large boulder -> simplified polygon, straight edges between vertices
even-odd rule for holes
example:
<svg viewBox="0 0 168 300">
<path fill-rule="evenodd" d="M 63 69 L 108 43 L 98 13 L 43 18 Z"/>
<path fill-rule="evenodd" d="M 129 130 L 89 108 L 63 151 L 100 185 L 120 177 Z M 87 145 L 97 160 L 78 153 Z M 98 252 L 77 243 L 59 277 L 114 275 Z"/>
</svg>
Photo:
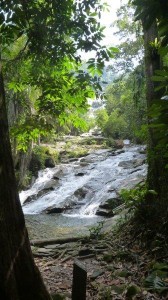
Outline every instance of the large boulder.
<svg viewBox="0 0 168 300">
<path fill-rule="evenodd" d="M 40 190 L 35 194 L 28 196 L 26 200 L 24 201 L 23 205 L 24 205 L 39 198 L 40 197 L 46 194 L 50 191 L 54 190 L 57 185 L 59 184 L 58 181 L 59 180 L 57 180 L 52 179 L 44 183 Z"/>
<path fill-rule="evenodd" d="M 53 174 L 52 178 L 56 180 L 58 180 L 63 176 L 64 172 L 65 171 L 61 168 L 58 168 Z"/>
<path fill-rule="evenodd" d="M 96 215 L 106 217 L 113 217 L 114 215 L 113 211 L 110 209 L 100 209 L 100 208 L 96 211 Z"/>
<path fill-rule="evenodd" d="M 124 146 L 124 141 L 120 139 L 118 139 L 113 142 L 115 142 L 114 147 L 117 149 L 122 149 Z"/>
<path fill-rule="evenodd" d="M 107 201 L 101 203 L 99 206 L 100 209 L 106 209 L 110 210 L 108 209 L 112 210 L 117 207 L 121 205 L 123 203 L 122 199 L 118 196 L 117 198 L 117 196 L 114 198 L 110 198 L 106 200 Z"/>
<path fill-rule="evenodd" d="M 87 193 L 88 193 L 88 189 L 84 187 L 77 189 L 74 193 L 74 195 L 79 199 L 77 200 L 81 200 L 84 199 Z"/>
<path fill-rule="evenodd" d="M 44 184 L 41 190 L 44 191 L 48 191 L 56 189 L 55 188 L 58 184 L 58 180 L 52 179 L 48 181 L 44 183 Z"/>
<path fill-rule="evenodd" d="M 133 160 L 126 161 L 122 161 L 117 165 L 124 168 L 125 169 L 129 169 L 138 167 L 142 165 L 146 162 L 146 159 L 131 159 Z"/>
</svg>

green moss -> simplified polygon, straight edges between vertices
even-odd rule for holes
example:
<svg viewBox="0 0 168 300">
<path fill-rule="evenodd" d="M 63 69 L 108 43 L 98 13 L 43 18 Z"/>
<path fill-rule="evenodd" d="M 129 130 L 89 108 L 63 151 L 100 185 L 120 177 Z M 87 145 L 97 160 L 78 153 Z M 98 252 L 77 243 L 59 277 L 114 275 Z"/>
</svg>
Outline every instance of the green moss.
<svg viewBox="0 0 168 300">
<path fill-rule="evenodd" d="M 88 153 L 88 151 L 84 149 L 74 149 L 76 150 L 67 152 L 68 157 L 71 158 L 78 158 L 84 156 L 86 156 Z"/>
<path fill-rule="evenodd" d="M 94 137 L 87 137 L 83 139 L 79 142 L 79 144 L 84 145 L 95 145 L 96 143 L 96 139 L 95 141 Z"/>
<path fill-rule="evenodd" d="M 44 167 L 45 160 L 50 157 L 50 158 L 54 159 L 55 163 L 59 161 L 59 155 L 58 151 L 57 151 L 54 149 L 48 146 L 38 146 L 36 145 L 33 149 L 33 153 L 37 158 L 40 162 L 43 167 Z"/>
</svg>

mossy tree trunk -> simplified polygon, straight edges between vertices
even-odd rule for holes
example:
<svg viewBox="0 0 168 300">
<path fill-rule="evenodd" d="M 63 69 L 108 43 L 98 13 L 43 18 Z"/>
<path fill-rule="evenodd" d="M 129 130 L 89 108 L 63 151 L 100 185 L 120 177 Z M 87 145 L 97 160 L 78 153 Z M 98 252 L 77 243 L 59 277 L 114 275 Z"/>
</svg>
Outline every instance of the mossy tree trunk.
<svg viewBox="0 0 168 300">
<path fill-rule="evenodd" d="M 8 125 L 5 101 L 5 97 L 3 80 L 1 66 L 0 67 L 0 298 L 4 300 L 46 300 L 51 299 L 49 294 L 46 289 L 40 274 L 34 262 L 29 242 L 27 231 L 23 214 L 18 195 L 16 184 L 13 164 L 8 129 Z"/>
<path fill-rule="evenodd" d="M 159 103 L 161 103 L 161 98 L 163 95 L 163 90 L 156 90 L 157 82 L 154 82 L 152 78 L 155 74 L 156 70 L 162 70 L 162 63 L 156 47 L 154 46 L 157 38 L 158 38 L 157 25 L 158 24 L 154 23 L 148 28 L 145 27 L 145 21 L 143 24 L 144 35 L 145 57 L 145 65 L 146 81 L 147 85 L 146 90 L 147 105 L 148 113 L 149 137 L 148 144 L 148 174 L 147 179 L 148 189 L 156 191 L 158 195 L 153 202 L 149 202 L 155 206 L 156 215 L 161 213 L 163 215 L 167 214 L 168 204 L 168 169 L 165 167 L 167 162 L 165 156 L 165 149 L 161 149 L 158 147 L 159 143 L 158 132 L 158 128 L 157 130 L 153 127 L 151 125 L 154 121 L 151 116 L 151 111 L 154 104 L 159 108 Z"/>
</svg>

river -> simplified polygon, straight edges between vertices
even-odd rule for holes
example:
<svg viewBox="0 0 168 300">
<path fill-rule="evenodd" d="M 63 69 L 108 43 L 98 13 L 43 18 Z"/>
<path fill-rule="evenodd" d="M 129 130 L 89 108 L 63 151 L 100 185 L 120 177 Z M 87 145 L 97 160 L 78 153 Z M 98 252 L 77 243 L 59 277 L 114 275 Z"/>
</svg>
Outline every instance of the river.
<svg viewBox="0 0 168 300">
<path fill-rule="evenodd" d="M 39 172 L 39 176 L 33 185 L 29 190 L 20 192 L 20 198 L 26 218 L 30 224 L 34 224 L 37 228 L 35 237 L 39 235 L 43 237 L 47 226 L 48 228 L 50 237 L 57 236 L 58 232 L 63 232 L 68 234 L 70 229 L 77 228 L 80 232 L 82 227 L 94 225 L 104 218 L 98 215 L 99 206 L 105 203 L 110 199 L 117 199 L 119 192 L 122 188 L 131 188 L 145 179 L 147 170 L 147 166 L 145 162 L 146 158 L 143 146 L 125 146 L 123 149 L 115 151 L 107 149 L 98 150 L 88 155 L 73 162 L 58 165 L 53 168 L 48 168 Z M 59 207 L 61 213 L 49 214 L 45 214 L 51 210 Z"/>
</svg>

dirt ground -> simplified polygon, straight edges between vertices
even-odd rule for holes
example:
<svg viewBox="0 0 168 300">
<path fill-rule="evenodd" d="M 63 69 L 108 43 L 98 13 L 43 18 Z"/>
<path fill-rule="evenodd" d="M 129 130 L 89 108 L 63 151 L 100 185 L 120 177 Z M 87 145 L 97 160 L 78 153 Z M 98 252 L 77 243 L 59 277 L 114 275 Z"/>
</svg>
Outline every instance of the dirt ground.
<svg viewBox="0 0 168 300">
<path fill-rule="evenodd" d="M 39 268 L 50 293 L 58 297 L 53 299 L 71 299 L 73 271 L 73 265 L 75 260 L 80 262 L 87 272 L 87 281 L 86 300 L 104 300 L 137 299 L 149 300 L 168 299 L 167 289 L 163 290 L 163 281 L 164 281 L 164 288 L 168 282 L 168 270 L 167 258 L 162 260 L 161 262 L 154 259 L 155 256 L 149 252 L 141 249 L 140 245 L 135 242 L 131 243 L 126 232 L 119 236 L 111 232 L 107 234 L 101 235 L 95 239 L 84 239 L 77 242 L 66 243 L 61 245 L 48 245 L 42 248 L 37 248 L 34 252 L 36 264 Z M 158 280 L 159 269 L 161 273 L 162 266 L 165 273 L 164 279 L 162 282 Z M 155 279 L 150 282 L 150 276 L 155 273 Z M 154 273 L 156 267 L 156 263 L 158 270 Z"/>
</svg>

